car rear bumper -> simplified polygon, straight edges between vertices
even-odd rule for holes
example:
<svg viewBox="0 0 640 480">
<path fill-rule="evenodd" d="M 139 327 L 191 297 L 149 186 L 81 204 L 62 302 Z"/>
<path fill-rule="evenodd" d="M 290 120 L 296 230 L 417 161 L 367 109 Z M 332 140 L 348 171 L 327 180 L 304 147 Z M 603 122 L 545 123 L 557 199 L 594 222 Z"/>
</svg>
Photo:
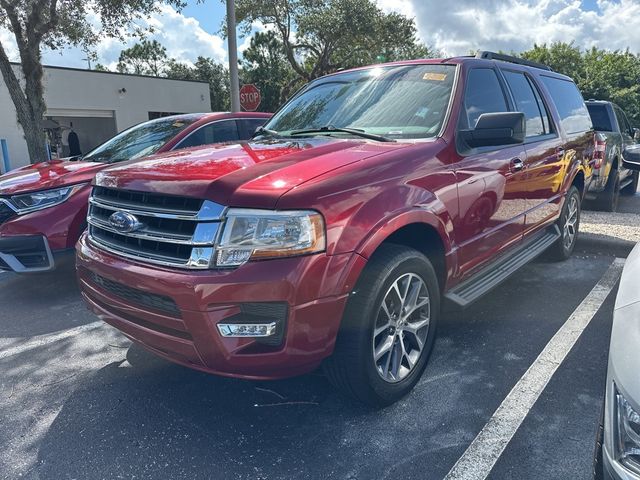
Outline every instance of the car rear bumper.
<svg viewBox="0 0 640 480">
<path fill-rule="evenodd" d="M 354 255 L 348 254 L 336 256 L 318 255 L 251 263 L 234 270 L 188 271 L 151 266 L 125 260 L 94 247 L 82 236 L 77 246 L 77 271 L 83 295 L 89 306 L 100 318 L 118 329 L 135 342 L 171 361 L 196 369 L 216 374 L 252 379 L 272 379 L 288 377 L 312 371 L 332 352 L 347 297 L 347 293 L 336 293 L 335 286 Z M 218 328 L 219 323 L 250 323 L 258 318 L 278 321 L 282 340 L 267 337 L 263 339 L 223 337 Z"/>
</svg>

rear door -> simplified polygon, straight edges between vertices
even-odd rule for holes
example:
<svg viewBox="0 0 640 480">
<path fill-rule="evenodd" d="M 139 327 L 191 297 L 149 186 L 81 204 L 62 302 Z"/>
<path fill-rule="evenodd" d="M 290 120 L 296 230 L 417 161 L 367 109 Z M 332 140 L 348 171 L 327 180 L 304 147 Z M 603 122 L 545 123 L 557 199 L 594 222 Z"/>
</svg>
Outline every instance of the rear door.
<svg viewBox="0 0 640 480">
<path fill-rule="evenodd" d="M 566 170 L 564 162 L 563 140 L 549 115 L 549 111 L 533 78 L 524 70 L 514 70 L 504 68 L 502 72 L 512 95 L 517 110 L 525 113 L 526 123 L 526 132 L 525 149 L 527 153 L 527 159 L 524 169 L 522 185 L 526 192 L 526 200 L 525 235 L 535 230 L 547 222 L 552 221 L 559 214 L 560 194 Z"/>
<path fill-rule="evenodd" d="M 481 266 L 509 247 L 519 242 L 522 238 L 526 205 L 526 191 L 523 187 L 523 166 L 526 161 L 526 153 L 523 145 L 496 147 L 468 148 L 459 140 L 458 150 L 461 156 L 455 167 L 458 185 L 460 213 L 457 222 L 456 234 L 460 272 L 463 276 Z M 458 124 L 460 130 L 474 127 L 481 114 L 514 110 L 497 70 L 490 68 L 473 68 L 468 73 L 465 86 L 464 103 Z"/>
<path fill-rule="evenodd" d="M 634 132 L 626 115 L 622 109 L 616 105 L 612 105 L 619 127 L 620 133 L 622 137 L 621 153 L 624 152 L 626 146 L 636 143 L 634 137 Z M 620 164 L 620 168 L 621 178 L 623 179 L 630 175 L 632 171 L 625 168 L 624 165 Z"/>
<path fill-rule="evenodd" d="M 541 175 L 545 177 L 543 190 L 531 195 L 531 209 L 527 216 L 527 226 L 529 230 L 544 224 L 549 224 L 555 221 L 562 207 L 569 180 L 567 176 L 573 173 L 581 164 L 590 176 L 593 164 L 594 132 L 590 116 L 581 94 L 575 84 L 570 80 L 542 74 L 538 77 L 543 88 L 541 92 L 546 90 L 544 100 L 548 106 L 555 108 L 556 115 L 551 115 L 551 121 L 559 133 L 562 143 L 556 156 L 548 155 L 547 160 L 540 167 Z"/>
</svg>

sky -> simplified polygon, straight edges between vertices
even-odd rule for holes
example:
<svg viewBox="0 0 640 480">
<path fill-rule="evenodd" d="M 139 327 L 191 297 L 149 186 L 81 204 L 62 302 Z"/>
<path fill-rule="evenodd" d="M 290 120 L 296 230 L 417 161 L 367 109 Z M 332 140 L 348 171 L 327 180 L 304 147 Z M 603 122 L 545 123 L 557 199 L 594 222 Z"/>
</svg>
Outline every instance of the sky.
<svg viewBox="0 0 640 480">
<path fill-rule="evenodd" d="M 594 46 L 611 49 L 629 49 L 640 53 L 640 0 L 379 0 L 375 0 L 383 10 L 399 12 L 415 19 L 420 39 L 447 56 L 466 54 L 478 50 L 522 51 L 532 47 L 534 43 L 549 43 L 555 41 L 571 41 L 583 48 Z M 219 0 L 206 0 L 202 3 L 191 0 L 186 8 L 179 12 L 168 6 L 162 6 L 160 12 L 147 20 L 155 28 L 150 38 L 157 40 L 166 47 L 169 56 L 188 63 L 192 62 L 199 56 L 208 56 L 222 62 L 227 62 L 226 40 L 220 36 L 219 31 L 225 15 L 225 4 Z M 86 54 L 79 49 L 67 49 L 61 52 L 44 51 L 44 64 L 83 68 L 87 67 Z M 114 69 L 120 51 L 134 44 L 135 40 L 122 43 L 112 39 L 104 39 L 95 47 L 99 62 Z M 18 60 L 17 50 L 9 32 L 0 30 L 0 41 L 12 59 Z M 248 45 L 249 38 L 239 38 L 240 52 Z"/>
</svg>

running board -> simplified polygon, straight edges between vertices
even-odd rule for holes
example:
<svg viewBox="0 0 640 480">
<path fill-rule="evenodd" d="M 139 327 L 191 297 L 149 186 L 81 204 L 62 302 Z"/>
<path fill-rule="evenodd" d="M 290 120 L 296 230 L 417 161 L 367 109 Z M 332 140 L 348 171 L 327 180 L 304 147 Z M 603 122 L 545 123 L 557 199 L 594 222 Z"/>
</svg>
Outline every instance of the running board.
<svg viewBox="0 0 640 480">
<path fill-rule="evenodd" d="M 511 251 L 469 278 L 445 293 L 445 299 L 460 308 L 465 308 L 491 290 L 503 282 L 514 273 L 540 255 L 549 247 L 559 240 L 561 236 L 558 226 L 556 225 Z"/>
</svg>

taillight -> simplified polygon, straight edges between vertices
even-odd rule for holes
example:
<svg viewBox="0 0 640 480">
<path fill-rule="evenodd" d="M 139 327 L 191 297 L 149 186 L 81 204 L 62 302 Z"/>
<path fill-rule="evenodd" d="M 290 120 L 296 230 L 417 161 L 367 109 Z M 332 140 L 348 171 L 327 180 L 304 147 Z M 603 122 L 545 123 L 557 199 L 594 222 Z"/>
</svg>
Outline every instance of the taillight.
<svg viewBox="0 0 640 480">
<path fill-rule="evenodd" d="M 596 133 L 594 136 L 595 143 L 594 156 L 594 168 L 599 169 L 603 164 L 605 159 L 606 145 L 606 137 Z"/>
</svg>

